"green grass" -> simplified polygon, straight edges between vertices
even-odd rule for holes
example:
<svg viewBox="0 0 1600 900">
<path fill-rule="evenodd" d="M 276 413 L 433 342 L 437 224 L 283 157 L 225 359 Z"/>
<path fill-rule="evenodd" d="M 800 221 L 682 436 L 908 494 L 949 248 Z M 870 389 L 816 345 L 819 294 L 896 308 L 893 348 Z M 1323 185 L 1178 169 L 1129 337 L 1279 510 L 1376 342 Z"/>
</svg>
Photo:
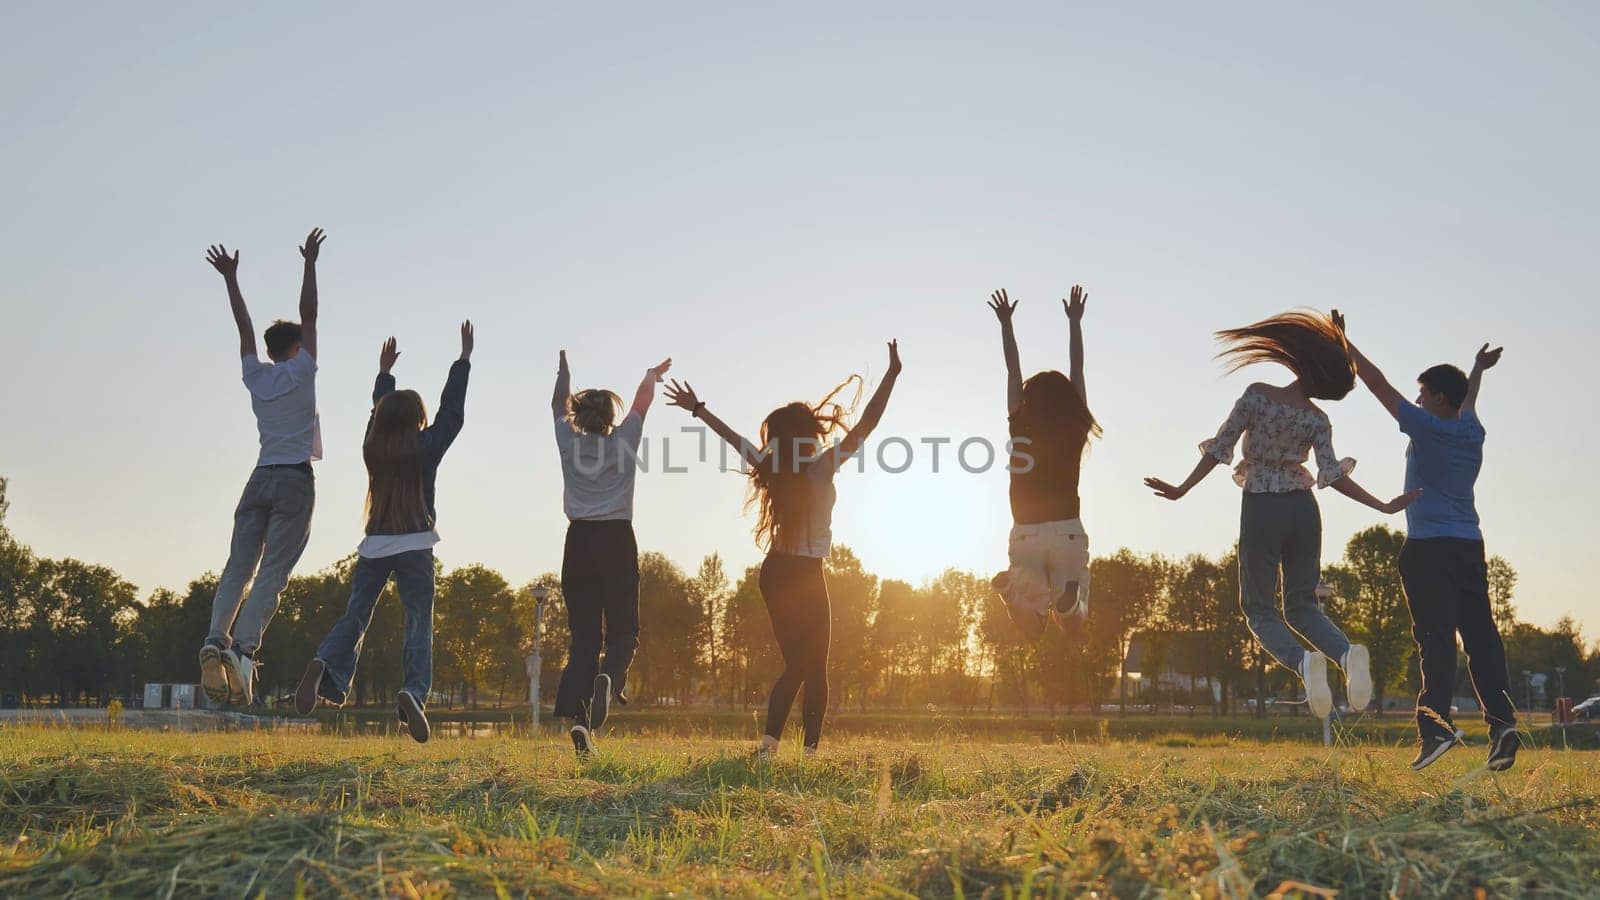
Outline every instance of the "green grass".
<svg viewBox="0 0 1600 900">
<path fill-rule="evenodd" d="M 1245 896 L 1268 893 L 1286 880 L 1342 889 L 1344 896 L 1412 895 L 1593 896 L 1600 881 L 1600 772 L 1591 752 L 1527 750 L 1510 774 L 1482 770 L 1482 747 L 1458 749 L 1423 774 L 1408 772 L 1406 747 L 1355 744 L 1334 748 L 1190 735 L 1171 741 L 1010 742 L 979 737 L 841 738 L 807 761 L 791 743 L 775 764 L 747 758 L 747 742 L 703 737 L 622 737 L 606 741 L 596 758 L 580 764 L 557 736 L 436 741 L 420 746 L 401 739 L 258 732 L 198 735 L 0 727 L 0 892 L 7 896 L 522 896 L 526 894 L 1010 896 L 1022 895 Z"/>
</svg>

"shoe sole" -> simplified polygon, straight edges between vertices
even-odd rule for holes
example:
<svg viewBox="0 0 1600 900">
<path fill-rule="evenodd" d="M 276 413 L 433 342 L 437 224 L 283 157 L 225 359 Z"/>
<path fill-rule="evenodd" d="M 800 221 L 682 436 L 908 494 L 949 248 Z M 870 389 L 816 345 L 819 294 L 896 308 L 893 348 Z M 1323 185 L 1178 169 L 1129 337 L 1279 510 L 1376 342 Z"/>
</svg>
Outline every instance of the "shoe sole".
<svg viewBox="0 0 1600 900">
<path fill-rule="evenodd" d="M 1490 755 L 1487 766 L 1491 771 L 1500 772 L 1506 771 L 1512 768 L 1521 743 L 1520 736 L 1514 731 L 1500 737 L 1495 743 Z"/>
<path fill-rule="evenodd" d="M 1351 645 L 1346 658 L 1347 693 L 1349 701 L 1353 709 L 1358 712 L 1365 710 L 1372 701 L 1373 687 L 1370 670 L 1370 654 L 1368 649 L 1361 645 Z"/>
<path fill-rule="evenodd" d="M 603 725 L 608 717 L 611 688 L 611 680 L 609 676 L 603 673 L 595 678 L 591 700 L 589 716 L 589 728 L 591 732 L 598 731 Z"/>
<path fill-rule="evenodd" d="M 593 752 L 593 742 L 589 733 L 581 726 L 574 726 L 569 733 L 576 753 L 579 758 L 585 758 Z"/>
<path fill-rule="evenodd" d="M 232 696 L 232 687 L 222 660 L 222 652 L 220 648 L 208 644 L 202 648 L 199 654 L 199 660 L 201 668 L 201 682 L 203 691 L 210 700 L 220 705 L 228 705 Z"/>
<path fill-rule="evenodd" d="M 1328 717 L 1332 711 L 1332 695 L 1327 676 L 1327 657 L 1319 652 L 1312 651 L 1308 655 L 1308 670 L 1305 681 L 1308 706 L 1313 716 L 1320 719 Z"/>
<path fill-rule="evenodd" d="M 253 687 L 237 668 L 238 658 L 236 653 L 221 654 L 221 664 L 229 684 L 230 693 L 229 702 L 243 706 L 250 706 L 253 701 Z"/>
<path fill-rule="evenodd" d="M 1450 741 L 1443 743 L 1430 754 L 1422 759 L 1411 764 L 1410 768 L 1414 771 L 1419 771 L 1431 765 L 1452 749 L 1461 743 L 1465 736 L 1465 732 L 1457 729 Z"/>
<path fill-rule="evenodd" d="M 309 716 L 314 710 L 320 700 L 318 690 L 321 678 L 326 670 L 326 664 L 318 658 L 309 662 L 296 690 L 295 699 L 295 709 L 300 716 Z"/>
<path fill-rule="evenodd" d="M 400 719 L 405 726 L 410 737 L 419 743 L 426 743 L 430 736 L 431 730 L 424 712 L 412 696 L 402 691 L 397 701 L 397 711 Z"/>
</svg>

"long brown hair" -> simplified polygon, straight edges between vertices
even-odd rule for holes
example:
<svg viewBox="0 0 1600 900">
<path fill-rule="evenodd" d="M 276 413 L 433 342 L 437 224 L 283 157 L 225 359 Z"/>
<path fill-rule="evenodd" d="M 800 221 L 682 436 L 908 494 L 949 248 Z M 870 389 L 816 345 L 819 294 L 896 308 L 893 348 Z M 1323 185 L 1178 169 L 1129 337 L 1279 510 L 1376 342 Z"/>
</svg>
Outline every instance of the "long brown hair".
<svg viewBox="0 0 1600 900">
<path fill-rule="evenodd" d="M 568 400 L 568 420 L 580 433 L 592 435 L 605 435 L 611 432 L 616 416 L 622 405 L 622 400 L 616 393 L 603 389 L 586 389 L 571 395 Z"/>
<path fill-rule="evenodd" d="M 1218 331 L 1215 336 L 1225 346 L 1216 356 L 1228 360 L 1227 371 L 1231 373 L 1254 363 L 1274 362 L 1290 368 L 1310 398 L 1338 400 L 1348 395 L 1355 386 L 1356 371 L 1345 335 L 1328 315 L 1312 310 L 1295 310 L 1277 315 L 1245 327 Z"/>
<path fill-rule="evenodd" d="M 796 401 L 777 408 L 764 419 L 761 427 L 762 459 L 751 469 L 746 511 L 753 507 L 758 511 L 754 532 L 757 545 L 764 550 L 771 550 L 779 527 L 790 532 L 804 528 L 813 485 L 806 476 L 807 460 L 817 458 L 829 438 L 837 431 L 849 429 L 848 421 L 860 399 L 864 383 L 860 376 L 852 375 L 815 404 Z M 848 403 L 840 402 L 839 395 L 853 385 L 856 391 Z"/>
<path fill-rule="evenodd" d="M 430 525 L 424 493 L 421 462 L 421 433 L 427 424 L 427 415 L 421 395 L 411 390 L 398 390 L 384 396 L 375 409 L 363 446 L 363 456 L 369 479 L 366 503 L 366 533 L 394 534 L 407 533 L 416 529 L 419 523 Z"/>
<path fill-rule="evenodd" d="M 1090 438 L 1101 436 L 1102 430 L 1085 401 L 1067 375 L 1057 370 L 1044 370 L 1028 378 L 1023 384 L 1022 401 L 1014 416 L 1037 448 L 1035 453 L 1076 455 L 1080 457 Z"/>
</svg>

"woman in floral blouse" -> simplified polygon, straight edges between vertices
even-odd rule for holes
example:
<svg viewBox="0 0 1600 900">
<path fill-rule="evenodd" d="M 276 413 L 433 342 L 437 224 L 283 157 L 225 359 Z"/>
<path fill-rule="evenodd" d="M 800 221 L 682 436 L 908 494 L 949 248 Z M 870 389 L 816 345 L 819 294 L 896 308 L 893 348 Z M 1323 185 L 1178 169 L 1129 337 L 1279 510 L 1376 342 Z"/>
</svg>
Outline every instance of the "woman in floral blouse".
<svg viewBox="0 0 1600 900">
<path fill-rule="evenodd" d="M 1217 466 L 1233 462 L 1234 447 L 1243 435 L 1243 457 L 1233 477 L 1243 490 L 1239 545 L 1240 604 L 1256 640 L 1276 661 L 1297 673 L 1305 683 L 1309 705 L 1314 716 L 1327 716 L 1333 707 L 1327 669 L 1330 658 L 1346 673 L 1350 706 L 1362 710 L 1371 700 L 1372 688 L 1367 647 L 1352 643 L 1323 612 L 1316 597 L 1320 578 L 1321 518 L 1311 487 L 1329 487 L 1382 513 L 1393 514 L 1403 510 L 1420 492 L 1407 493 L 1385 503 L 1376 499 L 1349 477 L 1356 461 L 1336 456 L 1329 417 L 1312 401 L 1342 399 L 1355 387 L 1355 369 L 1343 334 L 1326 315 L 1312 312 L 1288 312 L 1246 327 L 1217 332 L 1231 372 L 1257 362 L 1276 362 L 1293 371 L 1297 380 L 1283 387 L 1259 383 L 1248 386 L 1213 439 L 1201 443 L 1201 459 L 1181 486 L 1150 477 L 1144 481 L 1160 497 L 1179 500 Z M 1318 469 L 1314 477 L 1304 464 L 1310 451 Z M 1277 601 L 1280 572 L 1284 596 L 1281 610 Z"/>
</svg>

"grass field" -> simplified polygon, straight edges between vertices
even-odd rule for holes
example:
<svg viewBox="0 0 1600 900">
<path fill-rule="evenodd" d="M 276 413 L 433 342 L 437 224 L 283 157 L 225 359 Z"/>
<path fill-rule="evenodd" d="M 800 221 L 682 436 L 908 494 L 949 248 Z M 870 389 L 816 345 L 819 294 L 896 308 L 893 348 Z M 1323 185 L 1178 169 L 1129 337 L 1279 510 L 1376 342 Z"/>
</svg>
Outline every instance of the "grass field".
<svg viewBox="0 0 1600 900">
<path fill-rule="evenodd" d="M 1600 758 L 1593 752 L 1526 750 L 1510 774 L 1482 770 L 1482 746 L 1457 750 L 1423 774 L 1407 771 L 1409 749 L 1375 742 L 1333 748 L 1207 735 L 1137 741 L 1090 737 L 1081 743 L 1007 742 L 974 736 L 842 737 L 807 761 L 791 743 L 773 764 L 745 756 L 746 742 L 707 737 L 630 736 L 607 740 L 596 757 L 580 764 L 560 736 L 442 739 L 420 746 L 401 739 L 280 733 L 171 734 L 0 727 L 0 892 L 7 896 L 244 896 L 415 897 L 565 894 L 1068 896 L 1247 896 L 1268 894 L 1287 881 L 1341 889 L 1344 895 L 1595 896 L 1600 888 Z"/>
</svg>

